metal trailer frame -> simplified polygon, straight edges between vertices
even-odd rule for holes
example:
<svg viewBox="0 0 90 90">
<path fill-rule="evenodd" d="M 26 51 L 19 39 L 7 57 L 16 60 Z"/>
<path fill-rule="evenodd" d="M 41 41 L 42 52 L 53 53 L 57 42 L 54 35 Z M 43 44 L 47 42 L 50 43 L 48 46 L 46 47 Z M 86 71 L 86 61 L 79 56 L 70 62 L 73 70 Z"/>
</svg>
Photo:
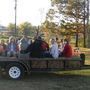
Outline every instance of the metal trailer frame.
<svg viewBox="0 0 90 90">
<path fill-rule="evenodd" d="M 71 70 L 82 69 L 84 65 L 85 59 L 85 55 L 83 54 L 81 54 L 80 57 L 75 57 L 69 58 L 61 57 L 57 59 L 49 58 L 24 58 L 8 57 L 0 57 L 0 66 L 1 70 L 6 72 L 6 74 L 9 78 L 16 79 L 22 78 L 25 74 L 27 72 L 29 74 L 34 71 L 35 72 L 40 71 L 47 72 L 45 71 L 49 72 L 54 71 L 67 70 Z"/>
</svg>

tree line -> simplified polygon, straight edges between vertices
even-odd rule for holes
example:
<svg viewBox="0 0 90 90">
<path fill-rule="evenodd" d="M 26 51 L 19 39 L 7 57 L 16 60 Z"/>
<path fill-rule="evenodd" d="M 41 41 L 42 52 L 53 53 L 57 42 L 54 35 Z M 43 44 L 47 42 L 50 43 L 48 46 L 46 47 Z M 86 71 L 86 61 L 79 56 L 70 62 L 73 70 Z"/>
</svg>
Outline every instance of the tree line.
<svg viewBox="0 0 90 90">
<path fill-rule="evenodd" d="M 53 33 L 57 35 L 67 35 L 67 34 L 71 36 L 72 35 L 76 37 L 75 40 L 76 40 L 75 42 L 75 46 L 78 47 L 79 45 L 79 35 L 82 34 L 83 36 L 83 47 L 86 47 L 87 42 L 86 41 L 87 37 L 86 33 L 87 35 L 87 31 L 89 27 L 88 26 L 89 19 L 89 15 L 88 11 L 89 13 L 88 9 L 89 11 L 88 6 L 88 0 L 51 0 L 52 7 L 49 10 L 46 16 L 46 19 L 44 23 L 43 22 L 43 27 L 49 30 L 49 32 Z"/>
<path fill-rule="evenodd" d="M 7 28 L 9 32 L 9 34 L 15 36 L 13 35 L 20 36 L 25 35 L 29 36 L 33 36 L 37 31 L 38 27 L 37 26 L 33 26 L 32 24 L 28 22 L 24 22 L 24 23 L 19 24 L 21 25 L 17 25 L 16 30 L 15 32 L 15 24 L 11 23 L 7 26 Z"/>
<path fill-rule="evenodd" d="M 89 9 L 88 4 L 89 6 L 88 1 L 90 0 L 51 0 L 51 6 L 52 6 L 48 11 L 46 15 L 46 18 L 44 22 L 40 24 L 42 25 L 38 27 L 37 26 L 33 26 L 31 23 L 27 22 L 25 22 L 17 26 L 17 35 L 23 35 L 23 34 L 28 36 L 29 35 L 34 36 L 34 35 L 39 33 L 41 32 L 45 32 L 47 36 L 45 37 L 49 38 L 51 36 L 55 35 L 56 37 L 59 36 L 67 36 L 65 35 L 75 36 L 75 46 L 78 47 L 79 45 L 79 36 L 82 36 L 83 47 L 86 47 L 87 43 L 87 30 L 89 30 L 90 28 L 90 26 L 88 22 L 89 22 Z M 11 33 L 13 36 L 15 33 L 15 25 L 11 23 L 8 26 L 8 30 L 12 32 Z"/>
</svg>

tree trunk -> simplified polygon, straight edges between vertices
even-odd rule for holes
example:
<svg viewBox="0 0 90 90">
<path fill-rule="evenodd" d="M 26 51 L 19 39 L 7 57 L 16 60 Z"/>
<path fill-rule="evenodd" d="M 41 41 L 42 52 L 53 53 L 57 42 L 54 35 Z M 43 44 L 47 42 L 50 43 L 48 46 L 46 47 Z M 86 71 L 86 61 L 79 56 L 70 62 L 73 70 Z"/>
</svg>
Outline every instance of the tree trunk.
<svg viewBox="0 0 90 90">
<path fill-rule="evenodd" d="M 77 6 L 76 13 L 76 21 L 77 25 L 76 32 L 76 45 L 74 46 L 78 47 L 78 28 L 79 30 L 78 26 L 79 18 L 78 19 L 79 15 L 78 15 L 79 13 L 78 9 L 79 10 Z M 78 3 L 78 0 L 75 1 Z"/>
<path fill-rule="evenodd" d="M 85 0 L 84 1 L 84 19 L 83 19 L 84 31 L 83 35 L 84 37 L 84 42 L 83 40 L 84 44 L 83 42 L 83 47 L 86 47 L 86 22 L 85 24 L 86 18 L 86 10 L 85 12 L 86 5 Z"/>
<path fill-rule="evenodd" d="M 87 38 L 88 36 L 87 43 L 87 47 L 90 48 L 90 31 L 88 31 Z"/>
<path fill-rule="evenodd" d="M 87 48 L 90 48 L 90 36 L 89 23 L 89 7 L 90 1 L 88 0 L 87 1 Z"/>
<path fill-rule="evenodd" d="M 78 32 L 76 32 L 76 45 L 74 46 L 78 47 Z"/>
</svg>

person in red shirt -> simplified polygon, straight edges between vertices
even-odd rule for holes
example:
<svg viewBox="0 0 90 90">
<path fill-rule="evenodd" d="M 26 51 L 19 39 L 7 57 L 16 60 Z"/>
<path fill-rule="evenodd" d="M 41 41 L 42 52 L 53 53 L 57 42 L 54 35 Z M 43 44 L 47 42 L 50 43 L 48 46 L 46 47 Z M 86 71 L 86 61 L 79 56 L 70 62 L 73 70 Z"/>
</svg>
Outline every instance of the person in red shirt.
<svg viewBox="0 0 90 90">
<path fill-rule="evenodd" d="M 49 51 L 49 46 L 47 42 L 43 41 L 42 40 L 41 49 L 42 47 L 42 51 Z"/>
<path fill-rule="evenodd" d="M 63 51 L 63 56 L 66 57 L 72 57 L 72 48 L 70 44 L 69 45 L 69 41 L 65 40 L 66 43 Z"/>
</svg>

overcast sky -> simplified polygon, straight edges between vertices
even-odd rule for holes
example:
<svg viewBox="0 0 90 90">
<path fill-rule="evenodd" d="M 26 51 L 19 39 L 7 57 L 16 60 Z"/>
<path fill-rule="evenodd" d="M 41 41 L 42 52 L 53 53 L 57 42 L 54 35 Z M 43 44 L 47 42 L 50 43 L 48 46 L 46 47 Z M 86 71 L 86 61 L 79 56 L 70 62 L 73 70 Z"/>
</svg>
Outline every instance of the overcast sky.
<svg viewBox="0 0 90 90">
<path fill-rule="evenodd" d="M 49 9 L 51 4 L 50 5 L 50 0 L 17 0 L 17 24 L 19 24 L 26 21 L 30 22 L 34 25 L 39 25 L 44 19 L 45 21 L 45 15 L 48 10 Z M 15 18 L 14 15 L 14 5 L 15 7 L 14 3 L 15 5 L 15 0 L 0 0 L 0 25 L 2 25 L 6 26 L 10 23 L 14 23 Z"/>
</svg>

